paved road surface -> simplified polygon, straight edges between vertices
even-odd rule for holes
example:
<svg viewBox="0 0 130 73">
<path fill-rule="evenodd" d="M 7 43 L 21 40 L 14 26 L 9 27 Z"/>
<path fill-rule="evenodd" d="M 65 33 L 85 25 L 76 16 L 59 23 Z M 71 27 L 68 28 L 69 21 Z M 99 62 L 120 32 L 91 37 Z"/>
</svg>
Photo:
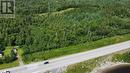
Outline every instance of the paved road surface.
<svg viewBox="0 0 130 73">
<path fill-rule="evenodd" d="M 43 72 L 57 68 L 58 68 L 69 65 L 81 62 L 92 59 L 102 56 L 103 56 L 114 53 L 120 51 L 125 50 L 129 48 L 130 48 L 130 41 L 126 41 L 126 42 L 121 43 L 108 46 L 104 47 L 98 48 L 97 49 L 85 52 L 74 54 L 63 57 L 58 58 L 50 60 L 48 60 L 50 63 L 46 65 L 44 65 L 44 63 L 45 61 L 32 64 L 20 66 L 18 67 L 7 69 L 6 70 L 8 70 L 12 73 L 43 73 Z M 5 71 L 5 70 L 1 70 L 0 72 Z"/>
</svg>

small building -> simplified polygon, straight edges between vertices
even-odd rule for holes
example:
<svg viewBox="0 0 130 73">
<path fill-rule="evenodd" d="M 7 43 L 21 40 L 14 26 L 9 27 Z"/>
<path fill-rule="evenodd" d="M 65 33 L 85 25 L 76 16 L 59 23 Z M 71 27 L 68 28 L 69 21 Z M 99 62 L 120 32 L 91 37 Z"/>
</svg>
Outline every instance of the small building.
<svg viewBox="0 0 130 73">
<path fill-rule="evenodd" d="M 1 50 L 0 53 L 0 59 L 3 55 L 3 52 Z"/>
</svg>

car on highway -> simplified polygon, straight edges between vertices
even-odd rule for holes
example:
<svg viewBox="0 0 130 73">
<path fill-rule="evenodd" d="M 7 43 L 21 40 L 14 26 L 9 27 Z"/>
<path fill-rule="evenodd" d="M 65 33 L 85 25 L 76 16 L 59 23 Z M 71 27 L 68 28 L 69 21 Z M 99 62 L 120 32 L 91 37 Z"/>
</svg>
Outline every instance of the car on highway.
<svg viewBox="0 0 130 73">
<path fill-rule="evenodd" d="M 6 71 L 6 73 L 10 73 L 10 71 Z"/>
<path fill-rule="evenodd" d="M 49 62 L 47 61 L 45 62 L 43 63 L 45 64 L 49 64 Z"/>
</svg>

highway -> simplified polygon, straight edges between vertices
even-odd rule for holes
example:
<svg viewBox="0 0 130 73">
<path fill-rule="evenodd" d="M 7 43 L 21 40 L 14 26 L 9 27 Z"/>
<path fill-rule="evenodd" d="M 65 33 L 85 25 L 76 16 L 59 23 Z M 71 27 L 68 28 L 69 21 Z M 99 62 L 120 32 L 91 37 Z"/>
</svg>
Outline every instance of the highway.
<svg viewBox="0 0 130 73">
<path fill-rule="evenodd" d="M 107 46 L 95 49 L 95 50 L 88 51 L 79 53 L 66 56 L 53 59 L 47 60 L 48 62 L 49 60 L 49 64 L 44 65 L 46 64 L 43 63 L 47 61 L 39 62 L 35 63 L 21 66 L 7 69 L 1 70 L 0 69 L 0 73 L 7 70 L 11 72 L 12 73 L 43 73 L 43 72 L 57 68 L 64 67 L 62 66 L 67 66 L 73 64 L 85 61 L 96 58 L 102 56 L 108 55 L 116 52 L 125 50 L 130 48 L 130 41 L 128 41 L 120 43 Z"/>
</svg>

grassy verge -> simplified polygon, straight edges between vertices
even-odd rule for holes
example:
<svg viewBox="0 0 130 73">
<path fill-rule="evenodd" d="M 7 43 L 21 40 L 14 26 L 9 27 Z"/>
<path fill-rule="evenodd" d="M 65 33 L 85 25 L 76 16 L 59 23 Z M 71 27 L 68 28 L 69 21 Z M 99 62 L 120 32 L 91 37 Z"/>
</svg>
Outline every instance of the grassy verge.
<svg viewBox="0 0 130 73">
<path fill-rule="evenodd" d="M 108 56 L 103 56 L 105 57 L 101 57 L 94 59 L 83 62 L 75 64 L 68 66 L 67 70 L 63 73 L 89 73 L 96 67 L 100 65 L 100 62 L 104 61 L 104 59 Z"/>
<path fill-rule="evenodd" d="M 121 54 L 117 54 L 113 57 L 112 61 L 115 62 L 121 62 L 130 63 L 130 50 L 125 53 Z"/>
<path fill-rule="evenodd" d="M 0 69 L 2 69 L 14 67 L 18 66 L 19 64 L 18 60 L 15 61 L 11 63 L 0 64 Z"/>
<path fill-rule="evenodd" d="M 97 68 L 95 67 L 100 67 L 101 64 L 106 62 L 110 62 L 108 61 L 113 62 L 121 62 L 130 63 L 130 50 L 124 53 L 119 53 L 121 52 L 118 53 L 105 56 L 97 58 L 98 59 L 94 59 L 87 61 L 83 62 L 68 66 L 66 71 L 63 73 L 91 73 L 89 72 L 93 71 L 93 69 Z"/>
<path fill-rule="evenodd" d="M 69 66 L 68 69 L 67 73 L 81 73 L 85 72 L 88 73 L 92 71 L 92 67 L 93 69 L 96 65 L 96 59 L 94 60 L 92 60 L 85 62 L 74 65 Z"/>
<path fill-rule="evenodd" d="M 115 44 L 116 43 L 123 42 L 129 40 L 130 40 L 130 34 L 126 34 L 126 35 L 111 37 L 103 39 L 97 41 L 89 42 L 86 43 L 73 46 L 71 46 L 63 48 L 56 49 L 48 51 L 43 51 L 35 53 L 24 55 L 23 58 L 24 62 L 27 63 L 39 61 L 46 60 L 48 59 L 57 57 L 71 54 L 82 52 L 94 49 L 108 45 Z"/>
</svg>

